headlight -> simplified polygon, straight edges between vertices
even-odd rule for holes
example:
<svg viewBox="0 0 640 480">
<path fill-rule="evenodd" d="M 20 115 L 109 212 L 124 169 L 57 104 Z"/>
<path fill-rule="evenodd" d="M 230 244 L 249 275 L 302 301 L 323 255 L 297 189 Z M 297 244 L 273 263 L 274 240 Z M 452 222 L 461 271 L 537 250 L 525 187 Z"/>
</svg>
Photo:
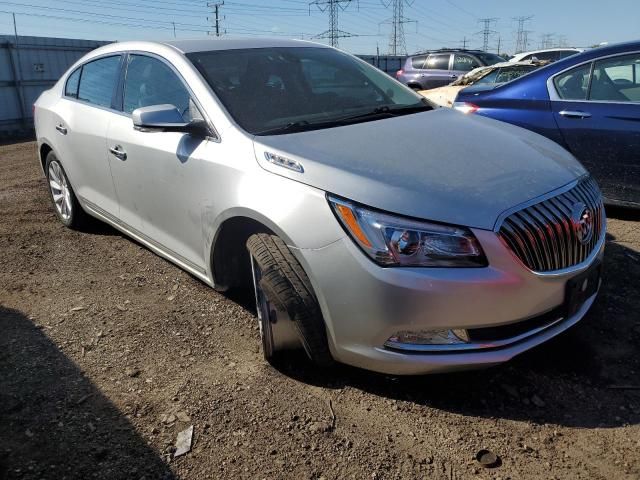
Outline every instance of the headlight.
<svg viewBox="0 0 640 480">
<path fill-rule="evenodd" d="M 472 232 L 467 228 L 413 220 L 372 210 L 329 195 L 328 199 L 337 217 L 355 242 L 377 263 L 383 266 L 455 267 L 482 267 L 488 264 L 481 247 Z"/>
</svg>

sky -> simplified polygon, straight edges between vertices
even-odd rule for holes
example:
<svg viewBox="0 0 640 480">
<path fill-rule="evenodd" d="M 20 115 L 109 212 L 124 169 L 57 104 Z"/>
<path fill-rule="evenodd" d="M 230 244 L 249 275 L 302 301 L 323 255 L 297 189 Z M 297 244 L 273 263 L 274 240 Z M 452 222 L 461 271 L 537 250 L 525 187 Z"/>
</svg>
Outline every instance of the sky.
<svg viewBox="0 0 640 480">
<path fill-rule="evenodd" d="M 496 52 L 500 42 L 500 53 L 515 53 L 518 23 L 514 17 L 531 17 L 523 26 L 528 32 L 528 49 L 540 48 L 546 38 L 546 44 L 585 47 L 607 42 L 611 43 L 640 39 L 640 0 L 616 0 L 611 2 L 576 0 L 538 0 L 532 1 L 496 0 L 404 0 L 403 7 L 406 50 L 410 54 L 424 49 L 462 47 L 465 40 L 467 48 L 483 48 L 482 19 L 490 17 L 489 51 Z M 13 34 L 13 22 L 11 12 L 15 12 L 18 34 L 103 40 L 162 39 L 202 37 L 213 31 L 213 0 L 0 0 L 0 34 Z M 328 0 L 263 0 L 226 0 L 220 8 L 222 34 L 237 36 L 277 36 L 311 39 L 329 29 Z M 393 0 L 341 0 L 338 9 L 338 28 L 354 36 L 339 39 L 339 47 L 353 54 L 388 54 Z M 328 43 L 328 39 L 319 38 L 320 42 Z"/>
</svg>

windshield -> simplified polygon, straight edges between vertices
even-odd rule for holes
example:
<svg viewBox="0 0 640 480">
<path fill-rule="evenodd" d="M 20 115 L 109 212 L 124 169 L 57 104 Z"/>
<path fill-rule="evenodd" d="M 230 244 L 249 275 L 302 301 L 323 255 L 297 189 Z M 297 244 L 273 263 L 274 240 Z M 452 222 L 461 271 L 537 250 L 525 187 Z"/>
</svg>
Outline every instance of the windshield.
<svg viewBox="0 0 640 480">
<path fill-rule="evenodd" d="M 536 65 L 517 65 L 519 66 L 495 68 L 493 70 L 489 70 L 486 75 L 476 81 L 475 84 L 501 84 L 509 82 L 527 74 L 539 67 Z"/>
<path fill-rule="evenodd" d="M 480 58 L 485 64 L 485 65 L 489 66 L 497 63 L 506 61 L 504 58 L 495 54 L 487 53 L 476 53 L 476 56 Z"/>
<path fill-rule="evenodd" d="M 378 69 L 337 50 L 318 47 L 278 47 L 211 51 L 191 53 L 186 55 L 208 82 L 222 103 L 238 124 L 249 133 L 258 134 L 283 133 L 295 125 L 297 130 L 335 126 L 348 119 L 363 121 L 379 119 L 381 115 L 402 111 L 407 114 L 431 108 L 424 104 L 423 98 L 402 85 Z"/>
</svg>

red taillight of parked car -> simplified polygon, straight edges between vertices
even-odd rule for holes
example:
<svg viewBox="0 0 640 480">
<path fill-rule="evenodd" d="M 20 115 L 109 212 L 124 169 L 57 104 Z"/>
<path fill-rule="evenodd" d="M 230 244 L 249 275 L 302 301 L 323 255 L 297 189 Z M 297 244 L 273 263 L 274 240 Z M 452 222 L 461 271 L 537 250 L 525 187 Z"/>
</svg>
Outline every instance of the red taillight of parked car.
<svg viewBox="0 0 640 480">
<path fill-rule="evenodd" d="M 478 111 L 480 107 L 472 103 L 468 102 L 454 102 L 453 107 L 454 109 L 459 111 L 465 114 L 469 114 L 474 113 Z"/>
<path fill-rule="evenodd" d="M 404 73 L 402 69 L 401 69 L 397 71 L 395 76 L 396 76 L 397 79 L 399 77 Z"/>
</svg>

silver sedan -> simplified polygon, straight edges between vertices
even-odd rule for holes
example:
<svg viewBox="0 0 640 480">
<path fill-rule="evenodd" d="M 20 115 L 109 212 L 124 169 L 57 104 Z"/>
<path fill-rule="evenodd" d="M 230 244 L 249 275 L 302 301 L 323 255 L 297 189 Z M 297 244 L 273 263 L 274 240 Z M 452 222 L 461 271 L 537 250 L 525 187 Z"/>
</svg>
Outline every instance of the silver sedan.
<svg viewBox="0 0 640 480">
<path fill-rule="evenodd" d="M 598 292 L 606 227 L 600 191 L 583 167 L 565 150 L 541 136 L 507 124 L 437 108 L 390 77 L 349 54 L 316 43 L 288 40 L 207 39 L 194 41 L 117 43 L 96 49 L 80 60 L 34 104 L 39 154 L 58 218 L 68 227 L 81 229 L 90 216 L 108 223 L 218 290 L 254 287 L 264 355 L 272 363 L 292 348 L 303 348 L 314 363 L 325 366 L 337 361 L 376 371 L 398 374 L 416 374 L 487 366 L 503 362 L 567 329 L 586 314 Z"/>
</svg>

